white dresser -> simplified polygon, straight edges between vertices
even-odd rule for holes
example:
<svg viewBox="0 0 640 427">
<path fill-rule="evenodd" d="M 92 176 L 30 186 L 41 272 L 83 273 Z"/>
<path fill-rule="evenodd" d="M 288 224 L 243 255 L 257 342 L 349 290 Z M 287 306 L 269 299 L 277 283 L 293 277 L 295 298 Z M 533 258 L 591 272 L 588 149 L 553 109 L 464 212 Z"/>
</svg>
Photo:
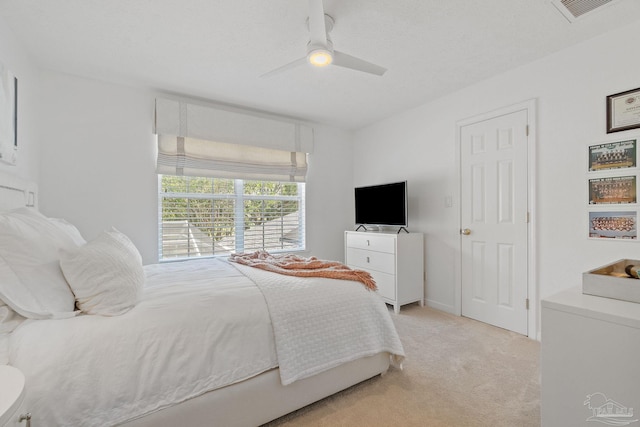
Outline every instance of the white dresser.
<svg viewBox="0 0 640 427">
<path fill-rule="evenodd" d="M 541 423 L 544 427 L 567 426 L 625 425 L 640 425 L 640 382 L 640 304 L 582 294 L 581 288 L 577 287 L 557 294 L 542 301 L 541 358 Z"/>
<path fill-rule="evenodd" d="M 395 313 L 399 313 L 401 305 L 417 302 L 424 306 L 424 238 L 422 233 L 394 233 L 345 231 L 345 264 L 352 268 L 364 270 L 370 273 L 376 282 L 380 296 L 389 304 L 393 305 Z"/>
</svg>

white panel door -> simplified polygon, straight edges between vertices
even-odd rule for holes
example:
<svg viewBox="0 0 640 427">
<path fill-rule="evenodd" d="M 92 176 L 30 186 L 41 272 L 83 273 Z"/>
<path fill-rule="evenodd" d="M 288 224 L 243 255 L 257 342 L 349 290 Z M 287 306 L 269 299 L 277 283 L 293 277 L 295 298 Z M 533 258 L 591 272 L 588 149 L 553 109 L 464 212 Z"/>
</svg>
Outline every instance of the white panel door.
<svg viewBox="0 0 640 427">
<path fill-rule="evenodd" d="M 460 128 L 461 194 L 461 241 L 462 315 L 523 334 L 527 335 L 528 220 L 527 207 L 528 199 L 527 110 L 521 110 L 464 126 Z"/>
</svg>

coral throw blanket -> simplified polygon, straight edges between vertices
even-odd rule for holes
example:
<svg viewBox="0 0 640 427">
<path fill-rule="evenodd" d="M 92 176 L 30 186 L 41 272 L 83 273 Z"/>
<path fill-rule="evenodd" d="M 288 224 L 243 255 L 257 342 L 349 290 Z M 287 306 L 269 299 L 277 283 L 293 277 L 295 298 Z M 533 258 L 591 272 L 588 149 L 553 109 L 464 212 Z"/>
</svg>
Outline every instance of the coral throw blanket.
<svg viewBox="0 0 640 427">
<path fill-rule="evenodd" d="M 285 275 L 301 277 L 319 277 L 357 281 L 363 283 L 367 289 L 376 290 L 377 287 L 373 278 L 368 272 L 360 270 L 354 270 L 343 264 L 335 261 L 320 260 L 315 257 L 304 258 L 292 254 L 272 255 L 265 251 L 261 250 L 253 253 L 235 254 L 230 255 L 229 260 L 241 264 Z"/>
</svg>

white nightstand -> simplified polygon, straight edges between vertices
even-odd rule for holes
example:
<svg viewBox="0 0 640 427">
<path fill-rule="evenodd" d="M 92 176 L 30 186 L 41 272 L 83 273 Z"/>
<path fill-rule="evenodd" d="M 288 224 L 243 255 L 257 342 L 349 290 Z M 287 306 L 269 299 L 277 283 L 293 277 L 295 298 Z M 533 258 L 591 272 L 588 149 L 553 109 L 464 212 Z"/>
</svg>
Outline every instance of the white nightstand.
<svg viewBox="0 0 640 427">
<path fill-rule="evenodd" d="M 7 365 L 0 365 L 0 427 L 27 426 L 30 424 L 26 415 L 21 417 L 20 411 L 24 396 L 25 378 L 21 371 L 14 367 Z"/>
</svg>

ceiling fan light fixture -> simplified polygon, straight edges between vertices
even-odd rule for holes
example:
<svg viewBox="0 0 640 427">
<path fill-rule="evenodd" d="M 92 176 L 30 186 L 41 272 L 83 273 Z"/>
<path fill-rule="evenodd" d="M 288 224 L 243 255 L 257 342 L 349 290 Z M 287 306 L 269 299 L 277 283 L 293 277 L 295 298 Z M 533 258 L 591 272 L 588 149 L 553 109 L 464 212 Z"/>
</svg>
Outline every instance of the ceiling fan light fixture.
<svg viewBox="0 0 640 427">
<path fill-rule="evenodd" d="M 318 67 L 322 67 L 330 65 L 333 61 L 333 54 L 329 51 L 325 49 L 316 49 L 308 53 L 308 60 L 311 65 Z"/>
<path fill-rule="evenodd" d="M 333 28 L 335 22 L 333 17 L 324 13 L 323 0 L 308 0 L 309 4 L 309 16 L 306 21 L 309 37 L 307 44 L 306 55 L 299 58 L 294 61 L 266 73 L 260 77 L 267 77 L 306 63 L 319 68 L 326 67 L 332 64 L 337 66 L 371 74 L 381 76 L 387 71 L 385 68 L 339 51 L 334 50 L 332 41 L 329 34 Z M 553 0 L 556 1 L 576 1 L 574 0 Z M 598 0 L 601 1 L 615 1 L 613 0 Z M 592 0 L 579 0 L 582 1 L 594 1 Z"/>
</svg>

